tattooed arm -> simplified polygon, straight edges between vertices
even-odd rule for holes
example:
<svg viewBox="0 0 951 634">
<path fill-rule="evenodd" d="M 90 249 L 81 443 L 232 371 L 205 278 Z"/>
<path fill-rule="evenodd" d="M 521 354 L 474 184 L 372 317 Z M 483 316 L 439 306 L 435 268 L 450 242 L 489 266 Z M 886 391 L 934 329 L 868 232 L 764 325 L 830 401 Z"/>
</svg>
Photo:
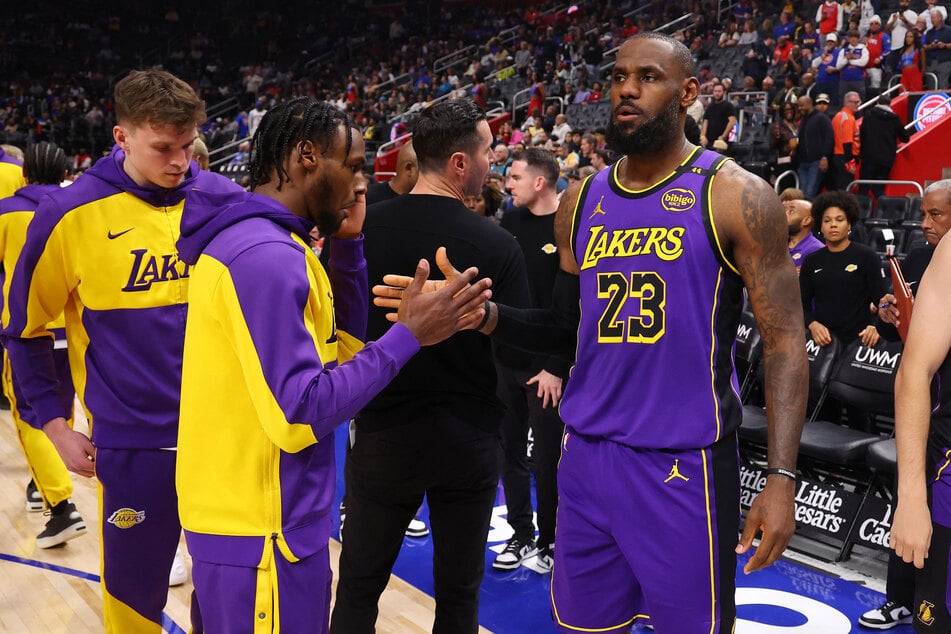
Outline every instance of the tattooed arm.
<svg viewBox="0 0 951 634">
<path fill-rule="evenodd" d="M 744 281 L 764 345 L 766 408 L 768 420 L 768 466 L 795 472 L 799 442 L 805 417 L 808 388 L 808 367 L 805 352 L 805 335 L 798 281 L 787 247 L 788 231 L 783 208 L 777 196 L 767 183 L 732 163 L 727 163 L 715 179 L 713 189 L 713 215 L 720 235 Z M 762 531 L 761 544 L 743 570 L 747 573 L 768 566 L 780 557 L 795 529 L 794 510 L 795 481 L 782 475 L 768 475 L 766 489 L 753 501 L 737 550 L 741 554 L 748 550 L 757 531 Z"/>
</svg>

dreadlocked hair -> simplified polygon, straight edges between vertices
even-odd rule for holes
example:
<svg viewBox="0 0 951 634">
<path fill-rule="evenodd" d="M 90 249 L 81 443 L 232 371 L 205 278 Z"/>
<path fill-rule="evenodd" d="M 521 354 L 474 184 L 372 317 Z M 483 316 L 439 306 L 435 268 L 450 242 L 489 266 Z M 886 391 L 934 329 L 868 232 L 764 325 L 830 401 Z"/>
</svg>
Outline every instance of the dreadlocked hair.
<svg viewBox="0 0 951 634">
<path fill-rule="evenodd" d="M 65 151 L 53 143 L 44 141 L 28 146 L 24 153 L 23 172 L 27 181 L 32 184 L 59 184 L 62 180 L 67 167 L 67 160 Z"/>
<path fill-rule="evenodd" d="M 281 189 L 283 183 L 291 180 L 285 165 L 291 153 L 301 156 L 302 146 L 307 140 L 313 142 L 321 154 L 325 155 L 334 144 L 338 128 L 343 125 L 346 137 L 346 154 L 349 154 L 352 144 L 352 126 L 349 116 L 331 105 L 311 97 L 302 97 L 283 103 L 268 111 L 262 120 L 252 139 L 248 172 L 252 191 L 258 186 L 269 183 L 276 171 L 278 179 L 277 190 Z"/>
</svg>

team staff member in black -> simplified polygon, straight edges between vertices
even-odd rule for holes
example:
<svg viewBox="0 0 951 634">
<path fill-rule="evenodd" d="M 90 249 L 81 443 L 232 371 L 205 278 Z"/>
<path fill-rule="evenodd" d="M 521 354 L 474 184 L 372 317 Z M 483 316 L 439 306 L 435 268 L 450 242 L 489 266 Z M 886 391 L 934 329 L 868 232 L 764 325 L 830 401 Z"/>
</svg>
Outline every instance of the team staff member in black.
<svg viewBox="0 0 951 634">
<path fill-rule="evenodd" d="M 507 409 L 501 425 L 505 456 L 502 477 L 507 509 L 507 520 L 515 533 L 492 564 L 497 571 L 517 569 L 523 560 L 537 553 L 536 569 L 547 572 L 552 568 L 557 502 L 557 469 L 564 426 L 556 410 L 570 365 L 570 357 L 535 355 L 498 345 L 499 395 Z M 549 307 L 560 260 L 554 234 L 554 220 L 558 205 L 557 188 L 559 165 L 552 152 L 539 148 L 527 148 L 511 165 L 508 184 L 515 207 L 503 216 L 501 226 L 516 237 L 525 258 L 533 307 L 543 308 Z M 533 431 L 533 454 L 536 479 L 537 514 L 539 538 L 535 549 L 530 491 L 531 481 L 527 455 L 527 441 L 529 425 Z"/>
<path fill-rule="evenodd" d="M 373 633 L 378 611 L 377 605 L 400 549 L 404 530 L 426 495 L 429 505 L 434 547 L 435 633 L 462 634 L 477 632 L 479 589 L 484 570 L 485 546 L 501 468 L 499 432 L 502 407 L 496 395 L 496 376 L 489 338 L 475 332 L 463 332 L 417 355 L 356 418 L 353 445 L 345 470 L 349 498 L 331 631 L 340 634 Z M 472 213 L 462 202 L 467 195 L 478 195 L 490 166 L 492 135 L 483 111 L 470 100 L 449 100 L 423 110 L 415 125 L 413 140 L 421 174 L 411 193 L 369 207 L 364 230 L 369 283 L 380 284 L 385 273 L 404 270 L 444 246 L 455 262 L 470 263 L 491 280 L 494 297 L 524 306 L 529 294 L 523 255 L 512 235 Z M 371 307 L 367 330 L 368 339 L 375 339 L 389 327 L 383 309 Z"/>
</svg>

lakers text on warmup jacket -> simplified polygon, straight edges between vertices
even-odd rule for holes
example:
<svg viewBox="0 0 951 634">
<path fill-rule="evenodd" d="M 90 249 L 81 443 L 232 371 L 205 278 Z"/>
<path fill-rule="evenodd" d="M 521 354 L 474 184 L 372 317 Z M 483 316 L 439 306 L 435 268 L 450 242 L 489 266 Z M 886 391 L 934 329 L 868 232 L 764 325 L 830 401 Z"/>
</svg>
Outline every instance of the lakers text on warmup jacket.
<svg viewBox="0 0 951 634">
<path fill-rule="evenodd" d="M 175 189 L 139 186 L 123 171 L 124 152 L 117 146 L 72 185 L 42 198 L 28 230 L 24 247 L 10 283 L 8 313 L 5 308 L 3 340 L 24 395 L 35 411 L 38 426 L 60 416 L 69 418 L 58 397 L 47 325 L 65 310 L 70 366 L 77 392 L 90 422 L 94 445 L 115 449 L 174 447 L 176 441 L 189 266 L 179 260 L 175 246 L 186 191 L 195 187 L 218 191 L 241 189 L 227 178 L 201 171 L 193 161 L 183 182 Z"/>
<path fill-rule="evenodd" d="M 328 275 L 308 245 L 311 222 L 298 217 L 274 199 L 259 194 L 209 195 L 193 190 L 187 199 L 179 245 L 182 258 L 192 265 L 185 347 L 177 477 L 180 514 L 192 556 L 205 562 L 250 567 L 266 566 L 276 547 L 288 561 L 296 561 L 327 547 L 331 525 L 329 512 L 335 489 L 334 428 L 356 414 L 420 348 L 413 334 L 401 324 L 394 325 L 378 341 L 362 347 L 368 312 L 368 287 L 362 240 L 334 240 Z"/>
</svg>

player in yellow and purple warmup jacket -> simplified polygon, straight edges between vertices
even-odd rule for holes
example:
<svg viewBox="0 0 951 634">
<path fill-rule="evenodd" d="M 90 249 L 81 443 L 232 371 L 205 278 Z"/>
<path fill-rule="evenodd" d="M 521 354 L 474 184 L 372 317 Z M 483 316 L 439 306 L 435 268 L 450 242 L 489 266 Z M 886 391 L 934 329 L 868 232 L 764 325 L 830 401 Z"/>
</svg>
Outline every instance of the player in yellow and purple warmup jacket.
<svg viewBox="0 0 951 634">
<path fill-rule="evenodd" d="M 35 489 L 27 488 L 40 494 L 39 511 L 48 506 L 51 516 L 44 530 L 37 538 L 37 546 L 41 548 L 53 547 L 86 533 L 86 524 L 70 500 L 73 492 L 72 481 L 62 459 L 46 435 L 38 429 L 35 414 L 23 395 L 9 364 L 8 358 L 4 354 L 3 389 L 11 404 L 11 412 L 19 439 L 30 469 Z M 12 274 L 24 244 L 27 228 L 42 197 L 60 191 L 59 184 L 66 172 L 66 156 L 62 149 L 48 142 L 40 142 L 27 148 L 23 170 L 29 184 L 17 190 L 16 194 L 0 201 L 0 257 L 2 257 L 3 305 L 7 305 L 6 298 Z M 63 314 L 47 326 L 55 338 L 54 354 L 61 404 L 64 411 L 72 413 L 74 391 L 68 363 Z M 3 321 L 8 321 L 9 312 L 4 310 Z"/>
<path fill-rule="evenodd" d="M 421 346 L 436 343 L 461 328 L 476 326 L 482 318 L 486 284 L 480 282 L 454 298 L 462 283 L 439 296 L 417 295 L 412 307 L 376 341 L 362 346 L 368 315 L 368 287 L 362 232 L 365 211 L 364 142 L 345 115 L 327 103 L 302 97 L 278 106 L 267 112 L 252 142 L 252 193 L 190 192 L 186 203 L 179 246 L 183 260 L 194 265 L 189 293 L 189 318 L 186 330 L 177 480 L 182 520 L 194 564 L 193 575 L 204 624 L 209 632 L 325 632 L 328 626 L 331 580 L 328 545 L 331 526 L 329 512 L 335 489 L 334 428 L 352 417 L 392 379 Z M 327 275 L 308 243 L 315 224 L 334 241 Z M 451 312 L 438 311 L 439 305 L 453 307 Z"/>
<path fill-rule="evenodd" d="M 176 245 L 185 193 L 194 187 L 207 191 L 242 191 L 226 178 L 203 171 L 191 160 L 199 123 L 205 119 L 204 104 L 187 84 L 163 71 L 134 71 L 116 85 L 116 147 L 73 184 L 44 198 L 37 208 L 9 289 L 9 318 L 2 335 L 22 392 L 35 412 L 36 422 L 53 442 L 69 469 L 83 476 L 97 475 L 100 487 L 102 581 L 106 632 L 160 632 L 170 570 L 180 534 L 174 479 L 189 266 L 178 259 Z M 48 324 L 65 310 L 70 366 L 76 389 L 93 431 L 91 440 L 69 428 L 56 381 Z"/>
</svg>

